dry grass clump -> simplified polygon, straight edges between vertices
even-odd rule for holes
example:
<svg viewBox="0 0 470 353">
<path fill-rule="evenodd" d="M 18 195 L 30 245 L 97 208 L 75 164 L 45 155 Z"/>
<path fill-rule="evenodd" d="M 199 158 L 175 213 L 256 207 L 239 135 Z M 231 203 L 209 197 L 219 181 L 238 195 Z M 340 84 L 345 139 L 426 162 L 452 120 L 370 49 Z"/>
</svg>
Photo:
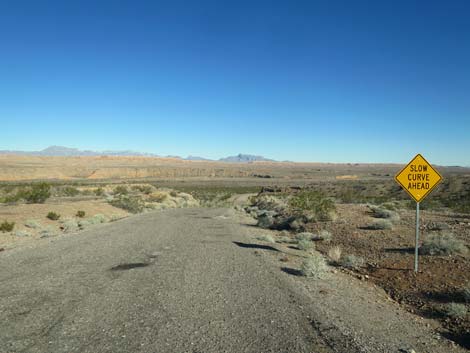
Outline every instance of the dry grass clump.
<svg viewBox="0 0 470 353">
<path fill-rule="evenodd" d="M 323 241 L 327 242 L 331 241 L 332 237 L 331 233 L 329 231 L 325 230 L 321 230 L 318 234 L 314 234 L 312 237 L 312 240 L 317 241 Z"/>
<path fill-rule="evenodd" d="M 27 221 L 26 220 L 24 224 L 27 228 L 36 229 L 41 227 L 41 226 L 39 222 L 35 220 L 28 220 Z"/>
<path fill-rule="evenodd" d="M 65 219 L 59 223 L 63 224 L 61 228 L 66 232 L 70 232 L 75 231 L 79 229 L 79 223 L 74 219 Z"/>
<path fill-rule="evenodd" d="M 304 240 L 311 241 L 313 237 L 313 233 L 307 232 L 302 232 L 297 234 L 296 234 L 295 238 L 297 242 L 298 241 Z"/>
<path fill-rule="evenodd" d="M 378 219 L 380 220 L 376 220 L 367 226 L 367 229 L 376 230 L 391 230 L 393 227 L 393 225 L 391 221 L 386 219 Z"/>
<path fill-rule="evenodd" d="M 258 239 L 258 240 L 269 243 L 275 243 L 275 242 L 274 238 L 270 235 L 268 234 L 264 234 L 266 235 L 262 235 L 256 238 Z"/>
<path fill-rule="evenodd" d="M 331 261 L 336 264 L 339 263 L 340 259 L 341 259 L 342 251 L 340 247 L 339 246 L 335 246 L 329 249 L 327 254 Z"/>
<path fill-rule="evenodd" d="M 313 242 L 309 240 L 305 239 L 302 239 L 298 241 L 297 246 L 298 249 L 304 251 L 306 251 L 314 248 L 315 246 Z"/>
<path fill-rule="evenodd" d="M 445 305 L 443 312 L 445 316 L 452 318 L 462 318 L 466 317 L 468 313 L 468 309 L 466 305 L 465 304 L 457 303 L 449 303 Z"/>
<path fill-rule="evenodd" d="M 328 267 L 323 257 L 320 254 L 316 253 L 310 256 L 303 261 L 300 269 L 300 273 L 304 276 L 312 278 L 322 278 L 326 274 Z"/>
<path fill-rule="evenodd" d="M 445 256 L 457 254 L 464 254 L 468 253 L 468 249 L 464 242 L 454 237 L 453 233 L 435 233 L 429 235 L 424 241 L 420 249 L 420 253 L 427 255 L 443 255 Z"/>
<path fill-rule="evenodd" d="M 15 232 L 15 236 L 20 237 L 29 237 L 32 235 L 29 232 L 21 230 L 19 230 Z"/>
<path fill-rule="evenodd" d="M 148 197 L 147 201 L 151 202 L 155 202 L 160 203 L 165 201 L 168 197 L 168 193 L 162 192 L 155 192 L 151 194 Z"/>
<path fill-rule="evenodd" d="M 395 210 L 388 209 L 382 206 L 368 205 L 370 206 L 368 206 L 371 211 L 374 218 L 378 218 L 389 219 L 393 221 L 398 221 L 400 218 L 397 212 L 393 211 Z"/>
<path fill-rule="evenodd" d="M 356 269 L 356 270 L 363 266 L 364 262 L 364 258 L 353 255 L 348 255 L 340 259 L 340 265 L 343 267 L 351 269 Z"/>
</svg>

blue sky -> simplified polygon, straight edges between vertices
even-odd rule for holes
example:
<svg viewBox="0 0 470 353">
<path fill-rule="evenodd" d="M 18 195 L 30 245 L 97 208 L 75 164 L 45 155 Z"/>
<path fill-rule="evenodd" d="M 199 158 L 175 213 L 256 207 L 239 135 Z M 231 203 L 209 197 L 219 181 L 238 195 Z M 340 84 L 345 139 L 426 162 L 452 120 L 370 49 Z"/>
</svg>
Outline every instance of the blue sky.
<svg viewBox="0 0 470 353">
<path fill-rule="evenodd" d="M 214 158 L 241 153 L 259 154 L 279 160 L 340 162 L 406 162 L 420 152 L 432 163 L 450 165 L 470 165 L 470 2 L 466 1 L 219 1 L 0 1 L 0 115 L 2 130 L 0 149 L 38 150 L 54 144 L 94 150 L 129 149 L 166 155 L 198 155 Z"/>
</svg>

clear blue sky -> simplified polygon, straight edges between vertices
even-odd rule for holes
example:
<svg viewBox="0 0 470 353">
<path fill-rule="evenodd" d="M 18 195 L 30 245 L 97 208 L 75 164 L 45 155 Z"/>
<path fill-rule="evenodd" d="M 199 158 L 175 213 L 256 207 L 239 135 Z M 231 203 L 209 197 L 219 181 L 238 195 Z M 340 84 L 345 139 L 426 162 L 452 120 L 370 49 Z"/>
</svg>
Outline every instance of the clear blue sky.
<svg viewBox="0 0 470 353">
<path fill-rule="evenodd" d="M 53 144 L 95 150 L 124 149 L 185 156 L 190 154 L 216 158 L 241 152 L 259 154 L 279 160 L 344 162 L 406 162 L 419 151 L 432 163 L 451 165 L 470 165 L 470 1 L 360 1 L 128 1 L 36 1 L 0 1 L 0 115 L 2 131 L 0 149 L 38 150 Z"/>
</svg>

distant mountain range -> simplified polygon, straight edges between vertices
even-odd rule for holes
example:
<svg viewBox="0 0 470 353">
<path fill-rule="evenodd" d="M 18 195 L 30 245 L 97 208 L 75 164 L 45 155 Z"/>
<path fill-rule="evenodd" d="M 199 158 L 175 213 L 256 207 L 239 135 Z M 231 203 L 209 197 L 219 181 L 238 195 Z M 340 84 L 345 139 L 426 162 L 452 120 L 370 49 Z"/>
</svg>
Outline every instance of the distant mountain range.
<svg viewBox="0 0 470 353">
<path fill-rule="evenodd" d="M 162 156 L 155 154 L 138 152 L 129 150 L 119 151 L 102 151 L 80 150 L 76 148 L 72 148 L 61 146 L 51 146 L 39 151 L 24 151 L 0 150 L 0 154 L 30 155 L 31 156 L 63 156 L 67 157 L 86 156 L 132 156 L 155 157 L 174 158 L 192 161 L 213 161 L 213 160 L 201 157 L 189 155 L 186 159 L 179 156 Z M 268 161 L 273 162 L 275 161 L 261 156 L 246 154 L 239 154 L 235 156 L 231 156 L 219 159 L 220 162 L 237 163 L 245 163 L 261 161 Z"/>
</svg>

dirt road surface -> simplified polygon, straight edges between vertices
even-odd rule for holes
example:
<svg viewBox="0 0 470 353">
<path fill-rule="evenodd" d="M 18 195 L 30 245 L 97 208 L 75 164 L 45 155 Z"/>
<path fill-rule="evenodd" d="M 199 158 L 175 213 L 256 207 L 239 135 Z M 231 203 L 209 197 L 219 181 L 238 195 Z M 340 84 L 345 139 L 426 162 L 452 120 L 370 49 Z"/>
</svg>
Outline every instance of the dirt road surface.
<svg viewBox="0 0 470 353">
<path fill-rule="evenodd" d="M 140 215 L 94 228 L 79 234 L 40 240 L 32 244 L 0 253 L 0 352 L 94 352 L 175 352 L 179 353 L 266 352 L 405 352 L 413 347 L 418 352 L 458 352 L 463 351 L 433 333 L 432 328 L 374 293 L 370 288 L 355 287 L 350 280 L 333 273 L 323 281 L 309 280 L 281 271 L 275 247 L 262 249 L 253 242 L 253 230 L 235 211 L 224 209 L 178 209 Z"/>
</svg>

